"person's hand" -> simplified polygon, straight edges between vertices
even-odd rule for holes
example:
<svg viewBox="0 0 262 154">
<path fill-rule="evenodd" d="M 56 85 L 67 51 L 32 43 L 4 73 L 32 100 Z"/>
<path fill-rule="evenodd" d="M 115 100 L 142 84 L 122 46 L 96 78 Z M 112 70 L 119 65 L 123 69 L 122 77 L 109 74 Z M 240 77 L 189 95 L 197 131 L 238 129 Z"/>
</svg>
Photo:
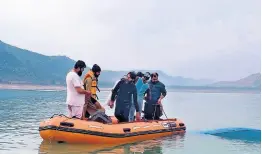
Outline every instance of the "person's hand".
<svg viewBox="0 0 262 154">
<path fill-rule="evenodd" d="M 161 99 L 158 99 L 158 102 L 157 102 L 160 106 L 161 104 Z"/>
<path fill-rule="evenodd" d="M 108 100 L 107 105 L 110 106 L 111 102 L 111 100 Z"/>
<path fill-rule="evenodd" d="M 114 106 L 114 102 L 113 101 L 109 101 L 108 106 L 110 106 L 111 110 Z"/>
<path fill-rule="evenodd" d="M 136 116 L 134 117 L 136 117 L 136 121 L 140 121 L 141 119 L 140 113 L 138 112 L 136 112 Z"/>
</svg>

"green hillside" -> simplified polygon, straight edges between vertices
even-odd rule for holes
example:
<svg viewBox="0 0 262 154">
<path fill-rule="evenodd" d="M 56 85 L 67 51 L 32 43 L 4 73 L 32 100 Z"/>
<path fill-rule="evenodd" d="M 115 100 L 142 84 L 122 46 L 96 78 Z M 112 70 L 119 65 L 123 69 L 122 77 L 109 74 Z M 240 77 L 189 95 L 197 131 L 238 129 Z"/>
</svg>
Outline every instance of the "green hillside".
<svg viewBox="0 0 262 154">
<path fill-rule="evenodd" d="M 48 56 L 27 50 L 16 47 L 0 41 L 0 83 L 10 83 L 29 84 L 52 85 L 65 85 L 65 78 L 68 71 L 71 70 L 74 65 L 75 61 L 65 56 Z M 159 78 L 165 85 L 170 86 L 186 86 L 190 87 L 201 86 L 218 86 L 229 85 L 229 82 L 221 82 L 213 84 L 212 80 L 199 80 L 177 76 L 171 76 L 159 70 L 154 70 L 159 73 Z M 99 78 L 99 87 L 112 87 L 116 80 L 117 80 L 127 73 L 127 71 L 115 71 L 105 70 L 102 68 L 103 72 Z M 259 80 L 254 80 L 254 85 L 260 85 L 261 83 L 260 78 L 254 78 Z M 241 79 L 241 82 L 234 82 L 234 84 L 230 84 L 232 86 L 237 87 L 241 84 L 243 84 Z M 144 72 L 149 70 L 140 70 L 140 71 Z M 246 86 L 253 86 L 251 83 Z M 89 68 L 87 68 L 84 73 L 86 73 Z M 149 72 L 154 72 L 150 69 Z"/>
<path fill-rule="evenodd" d="M 18 83 L 25 84 L 58 85 L 65 85 L 65 78 L 66 74 L 74 65 L 75 61 L 65 56 L 48 56 L 27 50 L 16 47 L 0 41 L 0 83 Z M 210 81 L 206 80 L 196 80 L 188 78 L 178 77 L 173 77 L 168 75 L 161 71 L 156 71 L 159 73 L 161 81 L 168 85 L 183 85 L 181 86 L 190 85 L 201 85 L 211 83 Z M 114 83 L 117 80 L 127 73 L 127 71 L 111 71 L 103 70 L 103 71 L 99 79 L 99 85 L 102 86 L 111 87 Z M 87 68 L 84 73 L 87 72 Z"/>
<path fill-rule="evenodd" d="M 72 67 L 75 61 L 65 56 L 48 56 L 42 55 L 37 53 L 22 49 L 6 44 L 0 40 L 0 81 L 3 82 L 20 83 L 43 84 L 61 84 L 65 79 L 65 75 Z"/>
</svg>

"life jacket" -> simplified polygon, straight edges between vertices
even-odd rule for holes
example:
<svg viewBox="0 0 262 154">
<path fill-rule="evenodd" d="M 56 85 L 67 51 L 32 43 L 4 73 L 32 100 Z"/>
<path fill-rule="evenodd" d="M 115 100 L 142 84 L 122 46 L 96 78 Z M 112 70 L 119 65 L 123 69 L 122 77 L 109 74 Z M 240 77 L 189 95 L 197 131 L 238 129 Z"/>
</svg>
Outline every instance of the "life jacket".
<svg viewBox="0 0 262 154">
<path fill-rule="evenodd" d="M 97 90 L 100 91 L 97 85 L 98 81 L 96 77 L 94 76 L 94 72 L 91 70 L 89 70 L 85 76 L 84 79 L 84 87 L 86 91 L 86 82 L 87 78 L 91 78 L 92 82 L 91 80 L 91 90 L 90 88 L 91 95 L 93 98 L 98 99 L 98 97 L 96 93 Z"/>
</svg>

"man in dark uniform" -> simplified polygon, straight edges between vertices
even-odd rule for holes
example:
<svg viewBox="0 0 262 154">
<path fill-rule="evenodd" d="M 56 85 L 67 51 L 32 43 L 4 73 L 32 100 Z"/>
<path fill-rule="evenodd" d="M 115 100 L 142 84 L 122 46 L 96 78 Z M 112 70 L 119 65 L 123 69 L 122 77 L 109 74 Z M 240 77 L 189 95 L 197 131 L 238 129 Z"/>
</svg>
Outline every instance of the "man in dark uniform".
<svg viewBox="0 0 262 154">
<path fill-rule="evenodd" d="M 159 120 L 159 119 L 162 115 L 162 105 L 161 103 L 163 98 L 166 96 L 167 92 L 163 83 L 158 80 L 158 73 L 152 73 L 151 76 L 151 81 L 148 82 L 149 86 L 149 88 L 146 92 L 146 95 L 145 99 L 146 101 L 144 107 L 144 115 L 145 119 L 151 120 L 156 119 L 154 120 Z"/>
<path fill-rule="evenodd" d="M 136 78 L 136 74 L 134 72 L 130 72 L 127 74 L 127 78 L 124 78 L 120 80 L 112 91 L 111 102 L 110 100 L 109 105 L 112 109 L 113 108 L 116 95 L 117 95 L 116 101 L 115 116 L 118 120 L 120 122 L 128 122 L 129 120 L 129 114 L 132 103 L 132 98 L 133 98 L 136 111 L 136 120 L 138 121 L 140 120 L 139 105 L 138 107 L 137 96 L 137 90 L 134 82 Z"/>
</svg>

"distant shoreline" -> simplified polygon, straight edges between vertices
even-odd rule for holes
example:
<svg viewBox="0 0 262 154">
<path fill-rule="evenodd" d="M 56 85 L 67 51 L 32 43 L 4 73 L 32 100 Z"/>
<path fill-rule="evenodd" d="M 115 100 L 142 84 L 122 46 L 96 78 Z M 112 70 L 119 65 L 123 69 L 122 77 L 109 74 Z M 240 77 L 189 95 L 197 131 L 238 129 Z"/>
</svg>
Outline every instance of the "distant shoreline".
<svg viewBox="0 0 262 154">
<path fill-rule="evenodd" d="M 55 86 L 45 85 L 41 85 L 25 84 L 0 84 L 0 89 L 5 89 L 9 90 L 7 89 L 22 90 L 66 90 L 66 87 L 62 86 Z"/>
<path fill-rule="evenodd" d="M 58 86 L 46 85 L 42 85 L 26 84 L 0 84 L 0 89 L 5 90 L 50 90 L 65 91 L 66 89 L 66 87 L 64 86 Z M 101 91 L 106 91 L 110 90 L 110 88 L 100 88 Z"/>
<path fill-rule="evenodd" d="M 179 89 L 173 88 L 167 90 L 167 91 L 172 92 L 181 92 L 198 93 L 261 93 L 260 90 L 254 89 L 250 90 L 252 89 L 232 89 L 226 88 L 228 89 L 222 88 L 219 89 L 214 87 L 214 88 L 210 89 L 212 88 L 203 89 L 205 88 L 201 89 L 193 88 L 188 89 L 190 88 L 183 88 Z"/>
<path fill-rule="evenodd" d="M 179 86 L 175 87 L 171 86 L 173 87 L 167 87 L 167 90 L 171 92 L 192 92 L 211 93 L 260 93 L 260 89 L 250 88 L 237 88 L 219 87 L 189 87 Z M 65 91 L 67 87 L 63 86 L 44 85 L 22 84 L 0 84 L 0 89 L 5 90 L 35 90 L 54 91 Z M 111 88 L 105 87 L 99 89 L 102 91 L 107 91 L 111 90 Z"/>
</svg>

